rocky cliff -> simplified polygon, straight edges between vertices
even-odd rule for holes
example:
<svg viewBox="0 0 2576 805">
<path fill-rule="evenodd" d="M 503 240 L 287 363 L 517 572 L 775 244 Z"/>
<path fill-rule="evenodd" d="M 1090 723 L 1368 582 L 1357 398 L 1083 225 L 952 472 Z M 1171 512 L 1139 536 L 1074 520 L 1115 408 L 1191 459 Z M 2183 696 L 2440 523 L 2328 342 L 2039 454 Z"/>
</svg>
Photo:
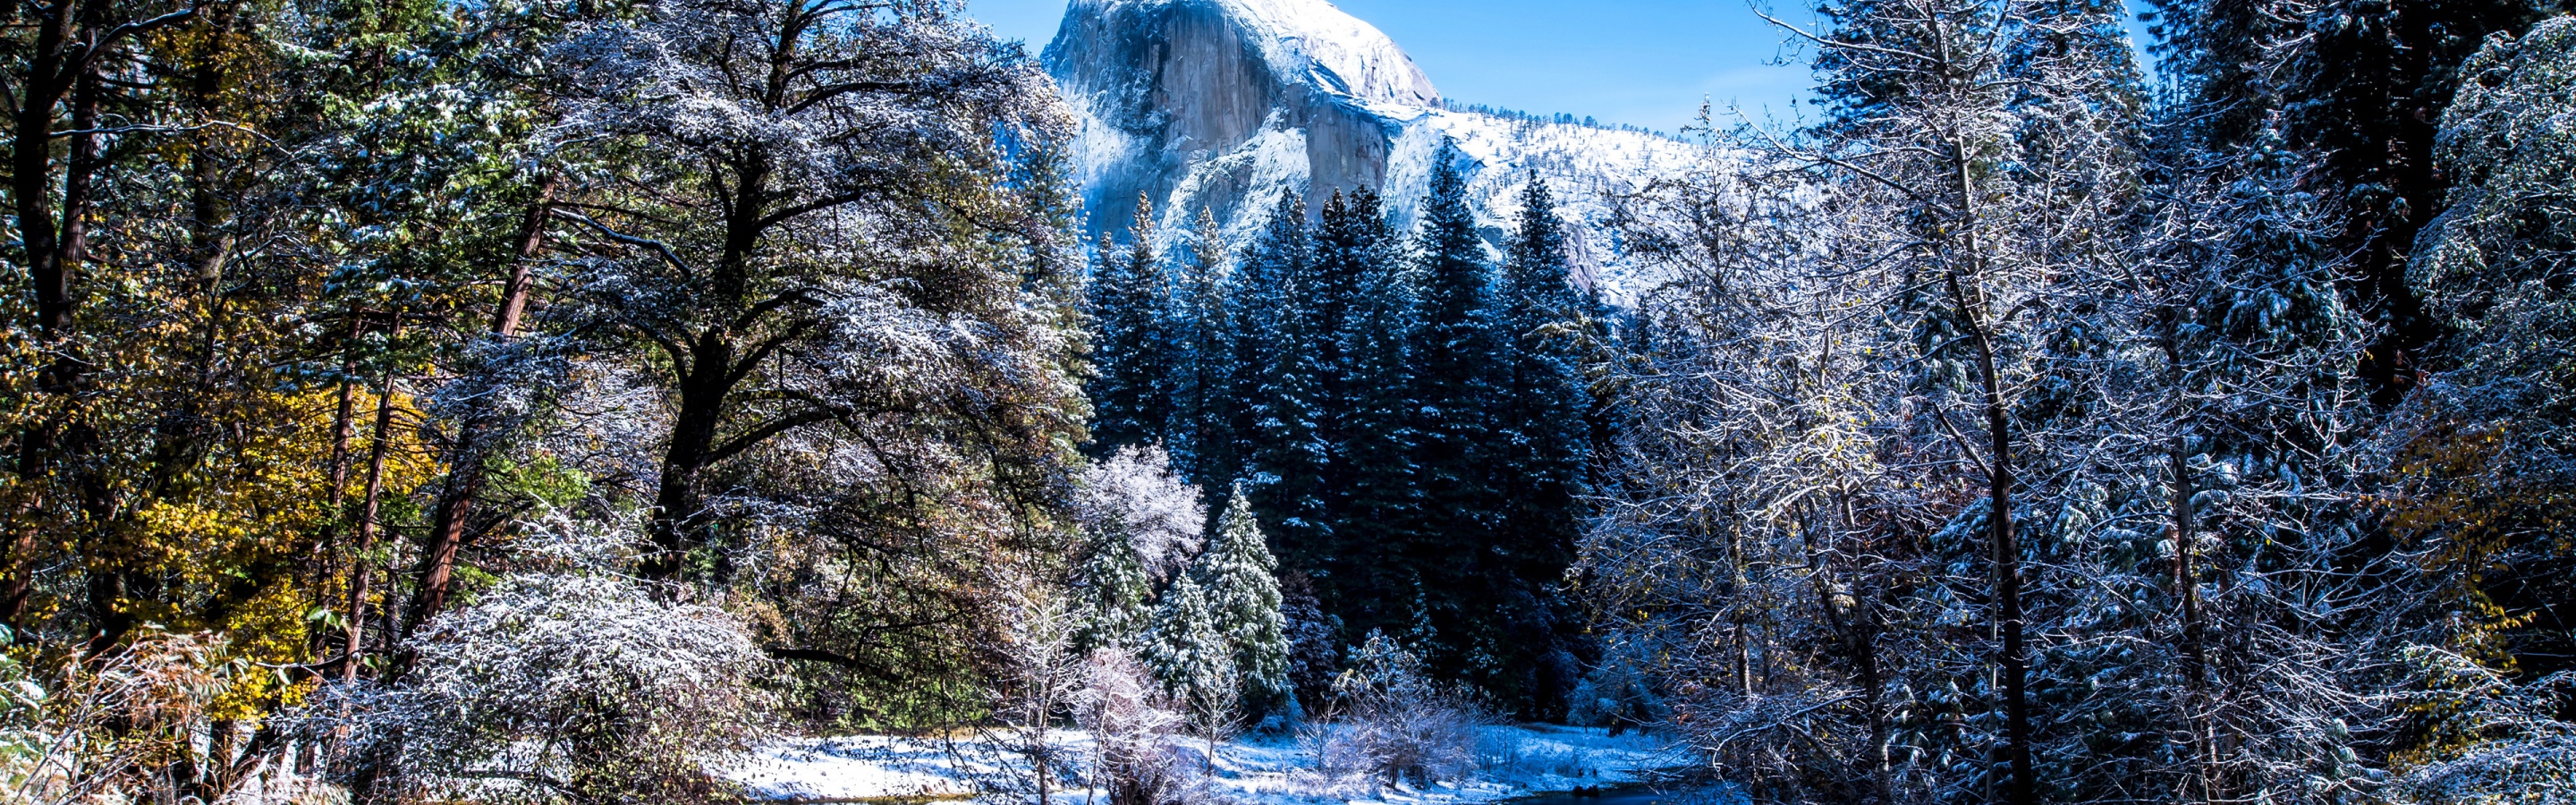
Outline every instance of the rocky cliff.
<svg viewBox="0 0 2576 805">
<path fill-rule="evenodd" d="M 1571 226 L 1573 256 L 1580 279 L 1602 278 L 1614 297 L 1627 285 L 1627 266 L 1603 226 L 1609 195 L 1632 189 L 1691 158 L 1686 145 L 1652 134 L 1448 109 L 1427 76 L 1384 34 L 1322 0 L 1075 0 L 1042 59 L 1081 121 L 1076 154 L 1093 232 L 1126 230 L 1139 192 L 1155 201 L 1157 239 L 1177 243 L 1200 208 L 1211 209 L 1234 245 L 1246 243 L 1284 191 L 1318 195 L 1352 187 L 1378 188 L 1406 228 L 1438 159 L 1451 160 L 1469 179 L 1469 191 L 1490 245 L 1500 246 L 1519 191 L 1533 174 L 1550 183 Z"/>
</svg>

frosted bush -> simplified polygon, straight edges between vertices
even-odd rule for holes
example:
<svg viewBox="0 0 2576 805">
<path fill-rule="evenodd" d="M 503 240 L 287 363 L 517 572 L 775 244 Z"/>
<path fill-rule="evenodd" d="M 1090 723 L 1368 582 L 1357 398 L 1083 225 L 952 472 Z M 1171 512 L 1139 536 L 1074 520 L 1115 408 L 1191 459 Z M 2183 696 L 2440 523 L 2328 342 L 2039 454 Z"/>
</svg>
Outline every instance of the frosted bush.
<svg viewBox="0 0 2576 805">
<path fill-rule="evenodd" d="M 2439 716 L 2430 721 L 2428 743 L 2438 748 L 2426 762 L 2399 778 L 2400 788 L 2416 802 L 2472 805 L 2576 802 L 2576 724 L 2559 719 L 2576 703 L 2576 672 L 2559 672 L 2519 685 L 2505 675 L 2450 650 L 2419 646 L 2406 650 L 2405 659 L 2418 669 L 2420 691 L 2401 697 L 2409 712 Z"/>
<path fill-rule="evenodd" d="M 1319 767 L 1329 772 L 1363 771 L 1388 785 L 1410 781 L 1421 783 L 1460 778 L 1475 767 L 1482 716 L 1462 697 L 1433 683 L 1416 656 L 1382 633 L 1372 631 L 1353 657 L 1352 665 L 1335 681 L 1333 711 L 1340 723 L 1319 734 L 1316 751 Z"/>
<path fill-rule="evenodd" d="M 417 654 L 410 671 L 392 690 L 348 691 L 343 701 L 317 704 L 324 713 L 345 702 L 351 730 L 359 793 L 391 798 L 468 798 L 518 802 L 646 801 L 678 802 L 720 799 L 727 793 L 709 769 L 750 748 L 766 735 L 766 697 L 754 686 L 771 664 L 734 619 L 714 608 L 660 601 L 632 580 L 603 575 L 531 575 L 509 579 L 468 607 L 443 614 L 425 625 L 412 644 Z"/>
<path fill-rule="evenodd" d="M 1084 471 L 1078 515 L 1094 533 L 1123 535 L 1131 542 L 1142 565 L 1154 579 L 1167 578 L 1199 550 L 1206 511 L 1199 488 L 1185 482 L 1170 470 L 1168 456 L 1161 447 L 1124 447 Z"/>
<path fill-rule="evenodd" d="M 1150 805 L 1191 801 L 1190 792 L 1202 787 L 1192 773 L 1192 764 L 1182 762 L 1173 738 L 1184 724 L 1183 716 L 1133 655 L 1117 649 L 1099 649 L 1092 654 L 1086 666 L 1086 685 L 1074 698 L 1076 722 L 1094 738 L 1095 752 L 1092 761 L 1093 787 L 1107 789 L 1109 805 Z"/>
</svg>

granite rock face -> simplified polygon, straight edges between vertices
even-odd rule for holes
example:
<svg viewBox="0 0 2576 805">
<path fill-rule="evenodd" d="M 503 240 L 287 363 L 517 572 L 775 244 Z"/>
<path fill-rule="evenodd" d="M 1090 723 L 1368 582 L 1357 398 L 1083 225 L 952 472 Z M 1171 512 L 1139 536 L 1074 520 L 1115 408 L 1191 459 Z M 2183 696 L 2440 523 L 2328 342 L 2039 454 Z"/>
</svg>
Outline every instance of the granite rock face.
<svg viewBox="0 0 2576 805">
<path fill-rule="evenodd" d="M 1075 0 L 1042 58 L 1081 123 L 1075 153 L 1091 231 L 1125 232 L 1140 192 L 1156 203 L 1155 237 L 1167 247 L 1180 244 L 1200 208 L 1212 211 L 1233 247 L 1247 243 L 1285 191 L 1320 196 L 1337 189 L 1373 187 L 1386 196 L 1400 226 L 1408 226 L 1437 160 L 1448 160 L 1468 176 L 1471 200 L 1490 246 L 1500 246 L 1520 188 L 1534 175 L 1550 184 L 1570 225 L 1577 277 L 1619 297 L 1629 268 L 1602 227 L 1610 195 L 1630 190 L 1694 157 L 1689 146 L 1655 134 L 1446 109 L 1431 81 L 1386 35 L 1321 0 Z"/>
</svg>

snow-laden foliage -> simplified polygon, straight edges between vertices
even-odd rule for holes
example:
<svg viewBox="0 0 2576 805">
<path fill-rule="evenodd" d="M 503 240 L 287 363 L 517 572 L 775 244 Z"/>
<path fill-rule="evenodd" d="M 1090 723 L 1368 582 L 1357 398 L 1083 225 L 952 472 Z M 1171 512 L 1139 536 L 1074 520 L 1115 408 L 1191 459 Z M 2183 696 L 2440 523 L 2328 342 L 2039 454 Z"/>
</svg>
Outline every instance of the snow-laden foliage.
<svg viewBox="0 0 2576 805">
<path fill-rule="evenodd" d="M 1173 737 L 1183 729 L 1186 718 L 1145 667 L 1131 655 L 1118 649 L 1099 649 L 1090 656 L 1085 667 L 1085 684 L 1073 700 L 1076 723 L 1092 735 L 1096 754 L 1090 759 L 1091 787 L 1107 790 L 1110 805 L 1159 805 L 1186 801 L 1194 775 L 1178 756 Z"/>
<path fill-rule="evenodd" d="M 1178 477 L 1170 466 L 1170 457 L 1160 446 L 1122 447 L 1084 470 L 1081 479 L 1083 492 L 1077 514 L 1086 528 L 1096 535 L 1114 536 L 1127 542 L 1146 571 L 1157 580 L 1168 578 L 1200 550 L 1206 514 L 1201 491 Z"/>
<path fill-rule="evenodd" d="M 1070 587 L 1084 618 L 1076 636 L 1076 648 L 1083 652 L 1110 646 L 1133 651 L 1146 649 L 1145 632 L 1152 613 L 1154 584 L 1175 575 L 1201 546 L 1200 528 L 1206 517 L 1199 489 L 1176 478 L 1161 447 L 1123 447 L 1083 471 L 1075 515 L 1085 533 Z"/>
<path fill-rule="evenodd" d="M 943 3 L 847 4 L 666 0 L 572 22 L 541 59 L 557 113 L 543 140 L 564 171 L 552 232 L 565 244 L 548 256 L 554 291 L 537 324 L 624 368 L 656 403 L 641 441 L 656 455 L 637 473 L 600 473 L 627 487 L 647 516 L 639 573 L 698 601 L 739 597 L 765 643 L 802 670 L 792 706 L 811 717 L 897 720 L 946 717 L 983 706 L 966 681 L 1000 636 L 1003 580 L 1032 574 L 1031 557 L 1062 548 L 1080 414 L 1077 272 L 1067 241 L 1057 147 L 1068 133 L 1050 86 L 1019 52 Z M 905 685 L 933 676 L 961 685 Z"/>
<path fill-rule="evenodd" d="M 312 706 L 308 730 L 349 732 L 359 788 L 381 795 L 549 802 L 642 798 L 661 802 L 720 798 L 726 785 L 709 774 L 768 735 L 770 695 L 759 688 L 774 666 L 733 616 L 715 608 L 659 600 L 641 583 L 604 574 L 552 574 L 511 577 L 465 606 L 442 614 L 414 636 L 410 673 L 392 687 L 355 689 Z"/>
<path fill-rule="evenodd" d="M 1183 573 L 1174 579 L 1159 600 L 1145 638 L 1144 659 L 1163 689 L 1186 717 L 1191 730 L 1209 743 L 1230 735 L 1239 727 L 1237 702 L 1246 681 L 1237 674 L 1233 648 L 1218 627 L 1218 616 L 1211 592 L 1195 574 Z"/>
<path fill-rule="evenodd" d="M 1323 773 L 1359 772 L 1387 786 L 1410 782 L 1419 785 L 1458 778 L 1476 762 L 1480 716 L 1463 698 L 1430 677 L 1418 656 L 1384 633 L 1373 631 L 1353 652 L 1349 667 L 1335 679 L 1328 723 L 1312 729 L 1308 735 Z"/>
<path fill-rule="evenodd" d="M 1072 580 L 1072 590 L 1079 600 L 1082 621 L 1076 634 L 1078 646 L 1085 650 L 1108 647 L 1139 649 L 1152 613 L 1152 583 L 1132 541 L 1114 533 L 1093 535 Z"/>
<path fill-rule="evenodd" d="M 1291 708 L 1288 670 L 1290 647 L 1286 636 L 1280 587 L 1275 575 L 1276 565 L 1241 486 L 1235 488 L 1207 546 L 1192 563 L 1188 574 L 1198 578 L 1209 599 L 1212 632 L 1221 641 L 1236 681 L 1242 718 L 1254 723 L 1279 718 Z"/>
<path fill-rule="evenodd" d="M 2532 802 L 2568 799 L 2576 699 L 2564 658 L 2576 642 L 2552 609 L 2576 592 L 2576 560 L 2564 523 L 2576 477 L 2576 391 L 2566 367 L 2576 351 L 2576 295 L 2570 292 L 2570 271 L 2576 269 L 2576 205 L 2571 205 L 2566 178 L 2576 169 L 2576 17 L 2543 20 L 2520 38 L 2498 34 L 2463 65 L 2460 91 L 2442 120 L 2437 165 L 2456 179 L 2445 209 L 2422 232 L 2408 273 L 2425 306 L 2450 326 L 2443 362 L 2393 419 L 2383 438 L 2393 483 L 2384 492 L 2390 529 L 2432 593 L 2420 604 L 2446 628 L 2412 637 L 2429 645 L 2409 645 L 2407 665 L 2419 671 L 2400 695 L 2413 715 L 2406 790 L 2425 802 Z"/>
<path fill-rule="evenodd" d="M 2404 696 L 2408 708 L 2431 717 L 2428 745 L 2415 767 L 2396 782 L 2414 801 L 2484 805 L 2563 802 L 2576 795 L 2576 723 L 2563 719 L 2567 702 L 2576 698 L 2576 674 L 2563 672 L 2519 682 L 2455 651 L 2416 645 L 2404 653 L 2417 678 L 2416 690 Z"/>
<path fill-rule="evenodd" d="M 66 805 L 111 800 L 129 791 L 175 796 L 173 787 L 130 780 L 129 769 L 182 755 L 193 736 L 191 726 L 232 686 L 229 677 L 245 669 L 211 662 L 224 648 L 196 635 L 156 635 L 54 674 L 33 673 L 17 660 L 0 660 L 0 801 L 15 805 Z M 303 792 L 310 781 L 281 780 Z M 319 802 L 329 791 L 311 791 Z"/>
</svg>

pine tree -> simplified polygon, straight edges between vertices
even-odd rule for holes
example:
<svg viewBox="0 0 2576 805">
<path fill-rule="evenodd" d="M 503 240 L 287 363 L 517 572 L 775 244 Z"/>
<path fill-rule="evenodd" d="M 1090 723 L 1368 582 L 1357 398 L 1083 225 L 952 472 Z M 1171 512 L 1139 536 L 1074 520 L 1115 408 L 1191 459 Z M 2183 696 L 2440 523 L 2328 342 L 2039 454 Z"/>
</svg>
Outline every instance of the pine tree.
<svg viewBox="0 0 2576 805">
<path fill-rule="evenodd" d="M 1102 234 L 1089 298 L 1094 323 L 1095 373 L 1087 391 L 1096 408 L 1092 430 L 1094 450 L 1102 454 L 1118 446 L 1147 444 L 1163 439 L 1171 417 L 1170 386 L 1175 364 L 1166 308 L 1166 284 L 1162 263 L 1151 246 L 1151 203 L 1140 194 L 1127 250 L 1115 249 L 1107 233 Z"/>
<path fill-rule="evenodd" d="M 1345 449 L 1354 439 L 1351 430 L 1354 394 L 1349 337 L 1367 264 L 1383 250 L 1379 236 L 1384 226 L 1378 219 L 1375 196 L 1364 188 L 1347 193 L 1337 190 L 1325 202 L 1312 236 L 1312 268 L 1306 285 L 1305 328 L 1319 367 L 1316 410 L 1319 438 L 1327 447 L 1324 475 L 1319 485 L 1325 491 L 1324 514 L 1335 524 L 1343 521 L 1341 499 L 1351 480 Z"/>
<path fill-rule="evenodd" d="M 1504 651 L 1514 676 L 1496 682 L 1494 692 L 1512 701 L 1535 702 L 1540 712 L 1558 709 L 1552 695 L 1573 683 L 1567 679 L 1541 678 L 1548 666 L 1533 655 L 1547 647 L 1555 624 L 1570 620 L 1571 612 L 1550 589 L 1572 559 L 1580 518 L 1577 498 L 1586 492 L 1585 470 L 1590 460 L 1590 400 L 1582 363 L 1586 347 L 1587 301 L 1571 283 L 1565 250 L 1565 235 L 1546 184 L 1533 176 L 1522 194 L 1518 229 L 1506 248 L 1495 339 L 1504 349 L 1506 375 L 1496 422 L 1499 458 L 1489 463 L 1500 509 L 1494 538 L 1499 556 L 1517 589 L 1506 601 L 1531 605 L 1530 611 L 1510 613 L 1512 622 L 1548 625 L 1538 632 L 1513 634 Z"/>
<path fill-rule="evenodd" d="M 1589 395 L 1583 373 L 1591 301 L 1572 284 L 1565 251 L 1565 235 L 1546 184 L 1534 177 L 1521 197 L 1523 209 L 1516 234 L 1506 248 L 1497 339 L 1505 344 L 1509 374 L 1502 425 L 1514 454 L 1504 464 L 1514 471 L 1507 493 L 1528 516 L 1541 518 L 1530 527 L 1571 530 L 1571 499 L 1583 490 L 1582 470 L 1590 455 L 1584 415 Z M 1544 514 L 1530 507 L 1553 509 Z"/>
<path fill-rule="evenodd" d="M 1132 538 L 1125 534 L 1102 532 L 1092 534 L 1090 549 L 1078 569 L 1075 581 L 1076 600 L 1080 608 L 1081 624 L 1075 635 L 1075 653 L 1086 656 L 1092 651 L 1103 648 L 1134 649 L 1142 639 L 1150 609 L 1151 584 Z"/>
<path fill-rule="evenodd" d="M 1490 412 L 1498 392 L 1496 370 L 1501 364 L 1502 345 L 1494 338 L 1493 272 L 1466 201 L 1464 177 L 1444 160 L 1438 167 L 1424 203 L 1416 247 L 1420 285 L 1414 359 L 1414 397 L 1428 421 L 1422 436 L 1420 462 L 1430 516 L 1444 528 L 1473 529 L 1486 525 L 1482 515 L 1487 501 L 1479 464 L 1491 430 Z"/>
<path fill-rule="evenodd" d="M 1235 339 L 1228 295 L 1232 280 L 1222 236 L 1210 211 L 1202 208 L 1193 227 L 1191 261 L 1178 279 L 1167 314 L 1174 344 L 1177 369 L 1173 379 L 1172 455 L 1189 482 L 1204 487 L 1238 478 L 1241 467 L 1234 448 L 1233 416 L 1234 412 Z"/>
<path fill-rule="evenodd" d="M 1304 202 L 1292 193 L 1283 196 L 1240 272 L 1234 317 L 1237 324 L 1239 396 L 1246 417 L 1238 438 L 1252 481 L 1252 497 L 1295 567 L 1311 567 L 1329 535 L 1322 502 L 1326 451 L 1319 429 L 1320 356 L 1311 330 L 1307 289 L 1317 284 Z"/>
<path fill-rule="evenodd" d="M 1429 611 L 1410 613 L 1447 633 L 1442 644 L 1425 646 L 1435 667 L 1450 673 L 1464 673 L 1469 643 L 1482 636 L 1457 625 L 1492 626 L 1492 602 L 1518 585 L 1505 583 L 1486 536 L 1494 529 L 1497 502 L 1490 486 L 1494 413 L 1500 392 L 1503 345 L 1495 338 L 1494 273 L 1466 201 L 1464 177 L 1444 158 L 1436 168 L 1428 196 L 1424 198 L 1415 249 L 1421 288 L 1412 357 L 1412 400 L 1421 419 L 1415 458 L 1422 530 L 1404 545 L 1407 569 L 1428 592 L 1423 604 Z"/>
<path fill-rule="evenodd" d="M 1167 692 L 1186 706 L 1190 720 L 1203 737 L 1212 738 L 1231 723 L 1238 697 L 1238 678 L 1230 642 L 1217 629 L 1215 605 L 1204 586 L 1190 573 L 1180 573 L 1166 589 L 1157 605 L 1147 640 L 1145 660 Z"/>
<path fill-rule="evenodd" d="M 1318 263 L 1324 271 L 1350 274 L 1352 291 L 1340 334 L 1339 363 L 1331 373 L 1339 393 L 1329 405 L 1336 439 L 1330 484 L 1334 546 L 1324 563 L 1303 569 L 1342 619 L 1383 625 L 1396 616 L 1385 602 L 1403 602 L 1390 591 L 1408 590 L 1411 578 L 1397 549 L 1414 534 L 1419 522 L 1415 465 L 1419 406 L 1412 399 L 1411 343 L 1415 336 L 1417 287 L 1412 263 L 1400 258 L 1396 237 L 1375 194 L 1362 189 L 1351 194 L 1339 209 L 1328 205 L 1317 236 Z"/>
<path fill-rule="evenodd" d="M 1285 711 L 1291 693 L 1287 676 L 1289 650 L 1282 611 L 1282 597 L 1276 576 L 1277 564 L 1269 550 L 1241 484 L 1237 485 L 1210 541 L 1189 570 L 1210 600 L 1213 631 L 1227 643 L 1245 715 L 1255 718 Z"/>
</svg>

